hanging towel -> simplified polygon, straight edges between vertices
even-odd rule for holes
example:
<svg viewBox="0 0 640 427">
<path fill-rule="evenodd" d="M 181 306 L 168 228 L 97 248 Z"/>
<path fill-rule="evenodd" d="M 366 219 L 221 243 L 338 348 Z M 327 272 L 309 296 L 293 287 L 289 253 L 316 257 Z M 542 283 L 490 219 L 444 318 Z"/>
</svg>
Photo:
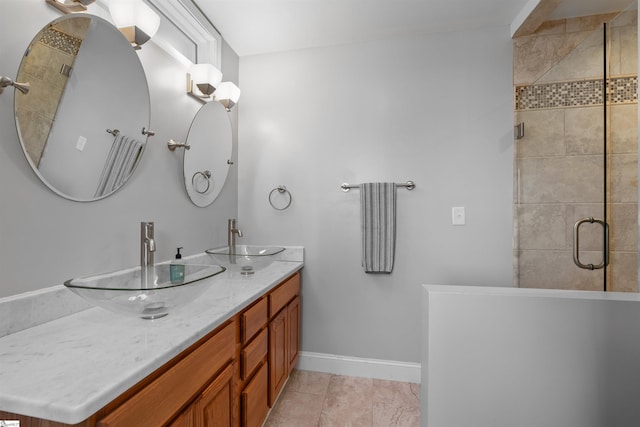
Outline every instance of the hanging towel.
<svg viewBox="0 0 640 427">
<path fill-rule="evenodd" d="M 360 185 L 361 207 L 362 243 L 362 264 L 366 273 L 391 273 L 393 269 L 395 251 L 396 223 L 396 183 L 365 183 Z"/>
<path fill-rule="evenodd" d="M 105 164 L 98 186 L 95 197 L 100 197 L 110 193 L 120 187 L 132 173 L 138 162 L 142 151 L 144 147 L 144 143 L 126 135 L 119 134 L 115 139 Z"/>
</svg>

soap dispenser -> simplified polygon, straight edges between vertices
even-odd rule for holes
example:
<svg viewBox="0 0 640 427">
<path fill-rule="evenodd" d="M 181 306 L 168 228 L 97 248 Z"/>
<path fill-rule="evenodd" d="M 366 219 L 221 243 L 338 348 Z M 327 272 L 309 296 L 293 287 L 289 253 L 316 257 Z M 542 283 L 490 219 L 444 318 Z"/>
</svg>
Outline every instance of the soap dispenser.
<svg viewBox="0 0 640 427">
<path fill-rule="evenodd" d="M 177 251 L 174 259 L 170 264 L 170 279 L 171 283 L 178 284 L 184 282 L 185 274 L 185 263 L 180 252 L 183 248 L 178 246 Z"/>
</svg>

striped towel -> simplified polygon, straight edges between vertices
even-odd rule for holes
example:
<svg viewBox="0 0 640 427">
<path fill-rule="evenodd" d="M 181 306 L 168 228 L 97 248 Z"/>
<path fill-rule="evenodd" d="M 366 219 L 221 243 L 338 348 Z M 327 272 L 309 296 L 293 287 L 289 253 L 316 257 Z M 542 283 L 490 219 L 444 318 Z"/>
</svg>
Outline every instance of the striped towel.
<svg viewBox="0 0 640 427">
<path fill-rule="evenodd" d="M 396 223 L 396 183 L 365 183 L 360 185 L 361 206 L 362 246 L 362 264 L 366 273 L 391 273 L 393 269 L 395 251 Z"/>
<path fill-rule="evenodd" d="M 114 138 L 115 139 L 106 162 L 94 197 L 100 197 L 110 193 L 122 186 L 133 172 L 140 158 L 145 144 L 137 139 L 120 134 Z"/>
</svg>

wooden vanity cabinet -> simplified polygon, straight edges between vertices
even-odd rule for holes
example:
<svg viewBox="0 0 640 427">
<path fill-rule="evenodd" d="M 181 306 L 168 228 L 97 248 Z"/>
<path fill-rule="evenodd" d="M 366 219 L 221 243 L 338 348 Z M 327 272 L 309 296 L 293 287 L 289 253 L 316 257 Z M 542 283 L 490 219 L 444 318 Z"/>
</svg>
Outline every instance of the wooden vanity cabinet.
<svg viewBox="0 0 640 427">
<path fill-rule="evenodd" d="M 25 426 L 84 427 L 261 427 L 297 360 L 299 349 L 300 319 L 300 273 L 297 272 L 228 321 L 187 349 L 85 421 L 74 426 L 0 411 L 0 419 L 17 419 Z"/>
<path fill-rule="evenodd" d="M 298 357 L 299 351 L 300 311 L 300 274 L 296 273 L 269 294 L 269 311 L 270 315 L 269 332 L 269 356 L 268 360 L 269 366 L 269 407 L 273 406 L 281 390 L 294 367 Z"/>
</svg>

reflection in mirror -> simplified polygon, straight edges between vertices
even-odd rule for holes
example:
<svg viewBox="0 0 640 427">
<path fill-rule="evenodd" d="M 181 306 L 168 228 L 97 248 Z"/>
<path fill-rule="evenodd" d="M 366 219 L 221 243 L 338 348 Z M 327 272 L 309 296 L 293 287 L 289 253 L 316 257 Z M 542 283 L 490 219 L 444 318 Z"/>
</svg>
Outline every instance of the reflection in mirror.
<svg viewBox="0 0 640 427">
<path fill-rule="evenodd" d="M 190 149 L 184 151 L 184 178 L 186 190 L 189 197 L 196 206 L 205 207 L 211 204 L 221 192 L 228 173 L 232 151 L 232 132 L 230 118 L 223 105 L 217 102 L 209 102 L 202 106 L 196 115 L 190 127 L 187 139 Z"/>
<path fill-rule="evenodd" d="M 150 114 L 148 85 L 139 59 L 129 43 L 113 25 L 99 17 L 85 14 L 74 14 L 61 17 L 46 25 L 36 36 L 26 50 L 18 71 L 17 81 L 29 81 L 32 90 L 25 95 L 16 92 L 15 103 L 16 124 L 23 150 L 34 171 L 49 188 L 61 196 L 76 201 L 92 201 L 108 196 L 121 187 L 133 173 L 144 151 L 146 136 L 142 134 L 142 129 L 149 126 Z"/>
</svg>

